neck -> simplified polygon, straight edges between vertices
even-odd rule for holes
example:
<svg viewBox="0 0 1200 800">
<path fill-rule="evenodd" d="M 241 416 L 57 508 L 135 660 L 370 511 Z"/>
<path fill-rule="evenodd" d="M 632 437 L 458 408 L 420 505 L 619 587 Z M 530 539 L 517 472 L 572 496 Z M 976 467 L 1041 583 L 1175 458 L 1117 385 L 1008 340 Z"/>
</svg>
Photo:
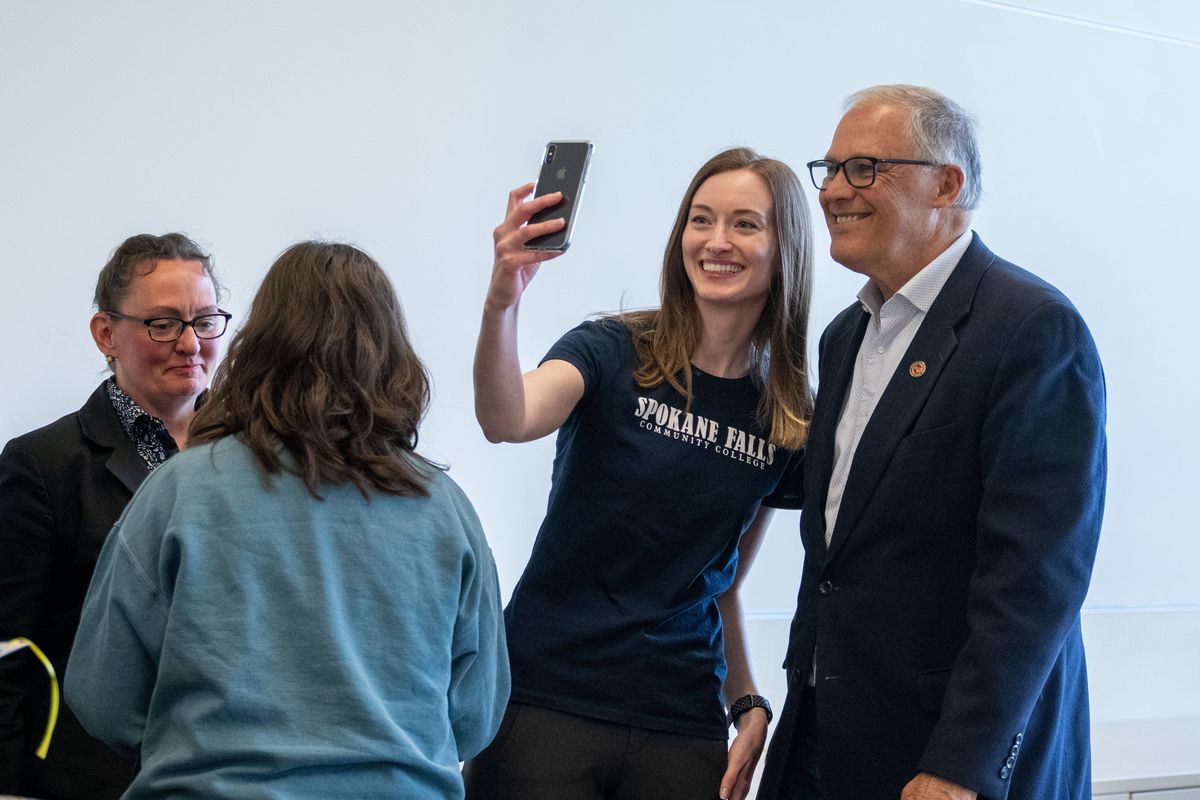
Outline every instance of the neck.
<svg viewBox="0 0 1200 800">
<path fill-rule="evenodd" d="M 165 426 L 180 450 L 186 449 L 188 431 L 194 412 L 190 411 L 185 415 L 168 420 L 162 418 Z"/>
<path fill-rule="evenodd" d="M 894 294 L 956 241 L 967 229 L 968 220 L 963 219 L 959 225 L 940 225 L 928 240 L 925 246 L 915 250 L 901 262 L 888 264 L 884 268 L 870 271 L 866 274 L 879 290 L 884 300 L 889 300 Z"/>
<path fill-rule="evenodd" d="M 124 392 L 144 411 L 162 421 L 168 432 L 172 437 L 180 450 L 185 449 L 187 438 L 187 432 L 195 412 L 196 397 L 185 397 L 176 402 L 172 402 L 165 405 L 151 403 L 121 387 Z"/>
<path fill-rule="evenodd" d="M 693 365 L 711 375 L 724 378 L 737 378 L 745 376 L 750 368 L 750 350 L 751 338 L 766 302 L 764 297 L 753 310 L 742 306 L 728 307 L 716 307 L 700 305 L 701 331 L 700 340 L 691 358 Z"/>
</svg>

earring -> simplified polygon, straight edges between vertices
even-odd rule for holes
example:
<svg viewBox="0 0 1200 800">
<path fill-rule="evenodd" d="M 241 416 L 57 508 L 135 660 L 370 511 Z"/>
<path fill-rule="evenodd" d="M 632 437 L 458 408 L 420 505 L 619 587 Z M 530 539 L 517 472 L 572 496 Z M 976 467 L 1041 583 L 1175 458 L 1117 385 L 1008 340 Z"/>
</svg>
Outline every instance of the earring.
<svg viewBox="0 0 1200 800">
<path fill-rule="evenodd" d="M 105 359 L 106 363 L 111 367 L 116 360 L 115 356 L 111 354 L 106 354 Z"/>
</svg>

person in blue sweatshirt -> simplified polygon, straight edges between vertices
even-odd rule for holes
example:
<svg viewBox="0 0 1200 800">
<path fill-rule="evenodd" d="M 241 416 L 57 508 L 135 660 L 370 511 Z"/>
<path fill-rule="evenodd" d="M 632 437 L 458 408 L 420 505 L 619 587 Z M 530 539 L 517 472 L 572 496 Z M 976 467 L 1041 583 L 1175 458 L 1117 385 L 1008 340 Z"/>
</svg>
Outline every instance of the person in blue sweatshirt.
<svg viewBox="0 0 1200 800">
<path fill-rule="evenodd" d="M 188 451 L 166 463 L 144 483 L 106 541 L 88 594 L 65 681 L 65 698 L 88 732 L 141 763 L 126 797 L 287 798 L 458 798 L 464 794 L 458 763 L 484 749 L 499 726 L 511 686 L 494 561 L 471 503 L 448 475 L 415 452 L 418 428 L 429 399 L 427 374 L 408 341 L 399 302 L 384 272 L 368 255 L 348 245 L 307 242 L 290 247 L 271 267 L 191 429 Z"/>
</svg>

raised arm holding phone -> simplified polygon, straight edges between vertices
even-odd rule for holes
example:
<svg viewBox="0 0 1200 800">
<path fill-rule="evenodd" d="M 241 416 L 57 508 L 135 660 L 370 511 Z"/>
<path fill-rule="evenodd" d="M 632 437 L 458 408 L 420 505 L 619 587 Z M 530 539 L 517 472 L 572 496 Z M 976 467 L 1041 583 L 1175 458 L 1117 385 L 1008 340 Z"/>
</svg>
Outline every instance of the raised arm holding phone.
<svg viewBox="0 0 1200 800">
<path fill-rule="evenodd" d="M 770 706 L 757 692 L 747 658 L 738 593 L 774 508 L 799 505 L 799 465 L 811 410 L 805 339 L 811 284 L 809 218 L 799 181 L 786 165 L 741 148 L 721 152 L 700 168 L 684 195 L 666 249 L 661 280 L 662 306 L 585 322 L 561 338 L 536 368 L 522 374 L 517 347 L 517 309 L 542 263 L 562 253 L 529 248 L 529 240 L 564 230 L 564 220 L 530 221 L 563 199 L 555 192 L 528 199 L 532 184 L 510 192 L 505 220 L 495 231 L 495 258 L 475 360 L 476 414 L 489 441 L 524 442 L 559 432 L 547 517 L 506 612 L 513 677 L 513 697 L 494 743 L 464 768 L 468 798 L 743 798 L 766 738 Z M 727 749 L 729 718 L 739 733 Z"/>
</svg>

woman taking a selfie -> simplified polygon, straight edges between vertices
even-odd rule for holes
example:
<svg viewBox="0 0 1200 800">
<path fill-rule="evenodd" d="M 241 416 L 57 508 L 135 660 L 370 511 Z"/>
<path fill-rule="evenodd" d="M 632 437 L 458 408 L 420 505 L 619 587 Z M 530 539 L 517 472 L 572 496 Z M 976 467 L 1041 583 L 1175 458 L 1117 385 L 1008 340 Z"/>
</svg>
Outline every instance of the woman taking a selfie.
<svg viewBox="0 0 1200 800">
<path fill-rule="evenodd" d="M 506 219 L 495 231 L 495 259 L 475 361 L 476 416 L 490 441 L 525 442 L 559 431 L 547 514 L 506 613 L 513 681 L 512 699 L 494 744 L 465 768 L 469 798 L 496 800 L 743 798 L 766 738 L 769 707 L 754 688 L 737 594 L 771 516 L 769 507 L 799 506 L 798 466 L 811 412 L 805 337 L 812 279 L 809 217 L 800 182 L 786 164 L 737 148 L 713 157 L 695 175 L 682 200 L 663 260 L 660 308 L 626 313 L 584 323 L 560 338 L 538 367 L 522 376 L 517 355 L 517 306 L 542 262 L 559 254 L 527 249 L 529 239 L 563 229 L 562 219 L 527 224 L 534 214 L 559 202 L 558 193 L 527 200 L 529 184 L 510 193 Z M 726 751 L 730 716 L 739 733 Z"/>
<path fill-rule="evenodd" d="M 447 474 L 415 452 L 418 426 L 429 401 L 427 373 L 409 344 L 399 303 L 386 275 L 370 257 L 349 245 L 308 242 L 291 247 L 272 265 L 191 429 L 191 448 L 152 475 L 119 521 L 100 556 L 66 677 L 66 697 L 87 729 L 121 753 L 140 756 L 141 768 L 126 797 L 457 798 L 464 792 L 458 763 L 480 751 L 494 735 L 508 694 L 508 671 L 494 562 L 471 504 Z"/>
</svg>

